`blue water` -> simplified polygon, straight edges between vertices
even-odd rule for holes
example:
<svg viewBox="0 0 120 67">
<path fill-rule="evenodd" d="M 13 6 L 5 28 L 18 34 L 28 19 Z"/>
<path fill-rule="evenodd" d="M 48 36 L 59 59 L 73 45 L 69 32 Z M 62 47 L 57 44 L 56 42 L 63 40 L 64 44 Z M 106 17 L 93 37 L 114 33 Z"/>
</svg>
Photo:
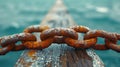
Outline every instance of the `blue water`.
<svg viewBox="0 0 120 67">
<path fill-rule="evenodd" d="M 88 26 L 89 28 L 94 29 L 98 29 L 105 30 L 111 32 L 115 32 L 120 33 L 120 4 L 120 0 L 64 0 L 65 5 L 67 6 L 70 13 L 77 24 L 82 25 Z M 53 5 L 55 1 L 56 0 L 0 0 L 0 38 L 1 36 L 10 35 L 15 33 L 19 33 L 22 32 L 24 28 L 30 25 L 39 24 L 40 22 L 45 16 L 49 10 Z M 120 59 L 120 53 L 114 52 L 116 51 L 108 50 L 106 51 L 96 51 L 97 55 L 98 54 L 105 64 L 106 67 L 120 67 L 120 63 L 119 65 Z M 22 51 L 17 51 L 19 52 L 11 52 L 6 55 L 2 56 L 0 56 L 0 67 L 13 67 L 15 63 L 18 59 L 19 58 Z M 103 41 L 99 41 L 100 44 Z"/>
</svg>

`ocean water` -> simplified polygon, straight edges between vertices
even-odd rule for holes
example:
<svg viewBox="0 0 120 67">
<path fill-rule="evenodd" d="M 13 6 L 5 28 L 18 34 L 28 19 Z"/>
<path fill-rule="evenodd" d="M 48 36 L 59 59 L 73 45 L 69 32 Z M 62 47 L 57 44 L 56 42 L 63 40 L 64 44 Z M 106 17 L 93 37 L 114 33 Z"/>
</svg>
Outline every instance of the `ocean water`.
<svg viewBox="0 0 120 67">
<path fill-rule="evenodd" d="M 120 4 L 120 0 L 63 0 L 73 18 L 78 25 L 82 25 L 87 26 L 92 29 L 94 30 L 96 29 L 105 30 L 109 32 L 115 32 L 120 33 Z M 22 32 L 27 26 L 32 25 L 39 24 L 43 18 L 44 18 L 47 13 L 54 4 L 55 2 L 55 0 L 0 0 L 0 37 L 2 36 L 9 35 Z M 106 67 L 120 67 L 120 63 L 119 65 L 120 59 L 120 53 L 114 52 L 116 51 L 108 50 L 106 51 L 94 51 L 98 54 L 105 64 Z M 22 51 L 17 51 L 19 52 L 10 52 L 7 54 L 3 56 L 0 56 L 0 67 L 13 67 L 15 63 L 18 59 L 19 58 Z M 101 43 L 104 41 L 100 40 L 99 39 L 99 43 Z"/>
</svg>

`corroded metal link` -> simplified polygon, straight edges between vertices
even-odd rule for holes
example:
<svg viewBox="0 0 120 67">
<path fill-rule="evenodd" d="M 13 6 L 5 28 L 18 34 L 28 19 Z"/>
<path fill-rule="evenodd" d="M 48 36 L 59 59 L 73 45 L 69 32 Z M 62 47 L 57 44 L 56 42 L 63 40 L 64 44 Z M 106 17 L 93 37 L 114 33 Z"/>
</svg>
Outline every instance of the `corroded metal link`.
<svg viewBox="0 0 120 67">
<path fill-rule="evenodd" d="M 101 30 L 96 30 L 92 31 L 89 31 L 89 32 L 85 34 L 84 39 L 88 39 L 97 37 L 101 37 L 106 39 L 110 39 L 108 40 L 112 41 L 116 42 L 118 38 L 117 38 L 116 34 L 112 33 L 109 33 L 105 31 Z M 93 48 L 97 50 L 106 50 L 110 48 L 105 45 L 107 45 L 107 41 L 105 41 L 105 44 L 95 44 L 95 46 Z"/>
<path fill-rule="evenodd" d="M 117 38 L 116 34 L 112 33 L 109 33 L 105 31 L 101 30 L 92 30 L 88 32 L 87 32 L 84 37 L 84 39 L 88 39 L 98 37 L 106 38 L 111 40 L 112 41 L 116 41 L 117 39 Z"/>
<path fill-rule="evenodd" d="M 89 31 L 90 29 L 88 27 L 82 26 L 71 26 L 73 27 L 69 27 L 77 32 L 85 33 Z"/>
<path fill-rule="evenodd" d="M 41 40 L 46 40 L 48 38 L 56 36 L 62 36 L 69 37 L 74 39 L 78 39 L 78 35 L 77 32 L 72 29 L 66 28 L 51 28 L 53 29 L 49 29 L 42 32 L 40 36 Z"/>
<path fill-rule="evenodd" d="M 97 41 L 97 38 L 93 38 L 84 40 L 77 40 L 70 38 L 66 38 L 65 41 L 68 45 L 73 47 L 76 48 L 89 48 L 95 45 Z M 76 32 L 83 33 L 87 33 L 90 29 L 88 27 L 82 26 L 72 26 L 74 27 L 69 27 L 72 29 L 76 31 Z"/>
<path fill-rule="evenodd" d="M 109 48 L 118 52 L 120 52 L 120 46 L 115 43 L 114 43 L 109 40 L 108 40 L 107 44 L 107 48 L 108 46 Z"/>
<path fill-rule="evenodd" d="M 65 41 L 68 45 L 73 47 L 76 48 L 83 48 L 83 49 L 92 47 L 93 46 L 96 44 L 97 40 L 96 38 L 92 38 L 87 40 L 77 40 L 70 38 L 66 38 Z"/>
<path fill-rule="evenodd" d="M 105 45 L 107 44 L 105 40 L 105 44 L 95 44 L 93 47 L 94 49 L 99 50 L 108 50 L 109 48 Z"/>
<path fill-rule="evenodd" d="M 106 46 L 109 48 L 118 52 L 120 52 L 120 46 L 118 44 L 117 46 L 117 41 L 120 40 L 120 34 L 114 34 L 116 35 L 118 40 L 116 41 L 111 41 L 110 39 L 106 39 Z"/>
<path fill-rule="evenodd" d="M 37 32 L 41 32 L 47 29 L 49 29 L 49 27 L 47 26 L 34 25 L 28 27 L 23 31 L 26 33 L 30 33 Z"/>
<path fill-rule="evenodd" d="M 16 43 L 16 40 L 15 41 L 13 41 L 11 43 L 9 42 L 9 45 L 8 45 L 8 42 L 7 45 L 1 48 L 0 48 L 0 55 L 3 55 L 6 54 L 7 52 L 9 52 L 9 51 L 18 51 L 18 50 L 24 50 L 24 49 L 43 49 L 49 47 L 54 40 L 54 38 L 49 38 L 45 40 L 40 42 L 40 41 L 34 41 L 34 40 L 31 40 L 31 41 L 28 40 L 29 41 L 23 42 L 22 44 L 16 45 L 15 43 Z M 25 40 L 22 40 L 23 38 L 22 39 L 20 37 L 21 41 L 25 41 Z M 17 34 L 18 35 L 18 34 Z M 7 42 L 7 41 L 6 41 Z M 13 43 L 14 42 L 14 43 Z"/>
<path fill-rule="evenodd" d="M 43 41 L 31 41 L 23 43 L 23 45 L 26 47 L 24 48 L 31 49 L 44 49 L 50 46 L 51 44 L 54 40 L 54 38 L 49 38 Z"/>
<path fill-rule="evenodd" d="M 19 33 L 21 34 L 16 34 L 9 36 L 7 36 L 0 38 L 0 44 L 3 48 L 4 47 L 12 43 L 15 43 L 19 41 L 36 41 L 36 37 L 32 34 L 28 33 Z"/>
<path fill-rule="evenodd" d="M 8 52 L 12 50 L 14 47 L 13 45 L 10 45 L 6 46 L 2 48 L 0 48 L 0 55 L 4 55 Z"/>
</svg>

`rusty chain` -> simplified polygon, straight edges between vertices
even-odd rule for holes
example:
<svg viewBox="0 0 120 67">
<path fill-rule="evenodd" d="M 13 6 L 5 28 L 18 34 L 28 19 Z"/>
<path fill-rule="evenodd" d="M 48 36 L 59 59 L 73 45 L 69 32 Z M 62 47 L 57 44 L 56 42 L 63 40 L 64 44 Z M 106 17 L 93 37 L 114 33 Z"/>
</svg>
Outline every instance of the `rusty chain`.
<svg viewBox="0 0 120 67">
<path fill-rule="evenodd" d="M 34 26 L 30 26 L 25 29 L 23 33 L 11 35 L 12 36 L 5 36 L 0 38 L 0 47 L 1 45 L 0 51 L 0 55 L 3 55 L 10 51 L 15 51 L 27 49 L 40 49 L 40 50 L 48 47 L 53 43 L 59 43 L 57 44 L 65 43 L 72 47 L 77 48 L 83 49 L 92 48 L 98 50 L 106 50 L 110 49 L 114 50 L 118 52 L 120 52 L 120 47 L 118 44 L 117 46 L 117 41 L 120 40 L 120 34 L 107 32 L 102 30 L 91 30 L 87 27 L 83 26 L 75 26 L 68 28 L 49 28 L 48 26 L 32 25 Z M 98 39 L 96 38 L 101 37 L 105 39 L 105 44 L 97 44 Z M 84 35 L 83 40 L 78 40 L 78 33 L 84 33 Z M 36 32 L 40 33 L 40 37 L 41 41 L 39 40 L 37 40 L 36 36 L 32 33 Z M 21 41 L 20 42 L 20 43 L 17 42 Z"/>
</svg>

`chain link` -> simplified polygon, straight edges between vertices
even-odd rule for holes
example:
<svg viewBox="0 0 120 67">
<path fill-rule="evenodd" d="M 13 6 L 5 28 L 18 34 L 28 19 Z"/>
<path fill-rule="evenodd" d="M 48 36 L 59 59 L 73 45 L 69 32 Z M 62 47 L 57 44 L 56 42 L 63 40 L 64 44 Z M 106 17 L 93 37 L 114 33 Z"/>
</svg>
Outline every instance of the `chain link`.
<svg viewBox="0 0 120 67">
<path fill-rule="evenodd" d="M 91 30 L 87 27 L 83 26 L 75 26 L 68 28 L 51 28 L 47 26 L 33 25 L 34 26 L 30 26 L 25 29 L 23 33 L 11 35 L 9 36 L 5 36 L 0 38 L 0 47 L 1 45 L 0 51 L 0 55 L 3 55 L 10 51 L 15 51 L 27 49 L 40 49 L 38 50 L 44 49 L 48 47 L 53 43 L 59 43 L 57 44 L 65 43 L 72 47 L 76 48 L 85 49 L 92 48 L 98 50 L 106 50 L 110 49 L 114 50 L 118 52 L 120 52 L 120 47 L 118 44 L 117 46 L 117 41 L 120 40 L 120 34 L 107 32 L 102 30 Z M 98 39 L 96 38 L 100 37 L 104 38 L 104 40 L 105 44 L 97 44 Z M 33 33 L 36 32 L 41 33 L 40 36 L 41 41 L 37 41 L 37 39 L 35 35 L 31 33 Z M 78 40 L 78 33 L 84 33 L 84 37 L 83 38 L 85 39 L 81 40 Z M 16 44 L 20 41 L 22 43 L 18 44 Z"/>
</svg>

